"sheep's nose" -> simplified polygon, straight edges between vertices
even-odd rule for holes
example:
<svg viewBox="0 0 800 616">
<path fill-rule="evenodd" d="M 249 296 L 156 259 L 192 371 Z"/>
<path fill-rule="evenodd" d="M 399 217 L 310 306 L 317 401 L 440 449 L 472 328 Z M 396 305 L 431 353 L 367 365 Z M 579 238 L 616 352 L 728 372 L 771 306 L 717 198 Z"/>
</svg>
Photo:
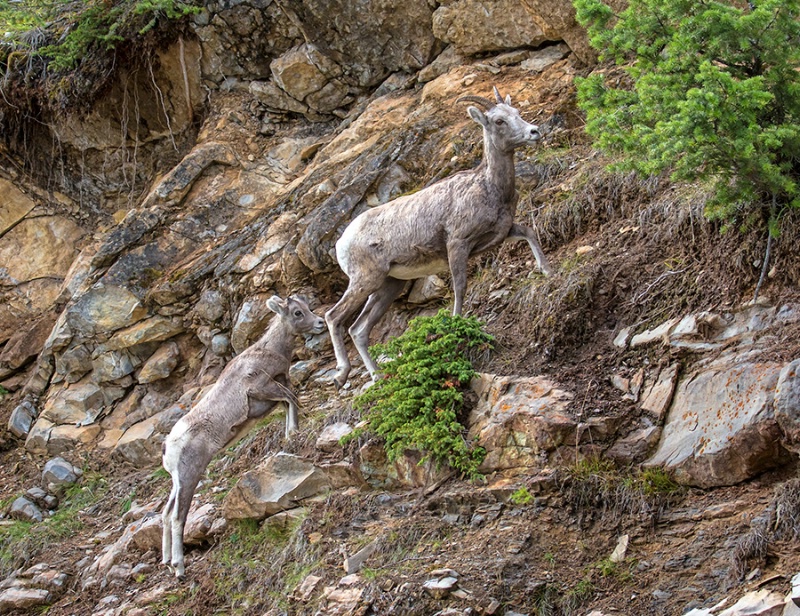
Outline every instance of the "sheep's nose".
<svg viewBox="0 0 800 616">
<path fill-rule="evenodd" d="M 541 134 L 537 126 L 532 126 L 529 132 L 529 135 L 532 140 L 538 140 L 541 138 Z"/>
</svg>

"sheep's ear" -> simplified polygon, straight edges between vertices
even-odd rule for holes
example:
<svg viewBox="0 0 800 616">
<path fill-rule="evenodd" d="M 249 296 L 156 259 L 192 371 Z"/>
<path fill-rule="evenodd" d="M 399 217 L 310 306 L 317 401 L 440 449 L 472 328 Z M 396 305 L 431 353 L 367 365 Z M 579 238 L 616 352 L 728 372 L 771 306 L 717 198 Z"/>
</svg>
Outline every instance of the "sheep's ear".
<svg viewBox="0 0 800 616">
<path fill-rule="evenodd" d="M 483 126 L 487 125 L 488 121 L 484 113 L 475 106 L 470 106 L 467 110 L 471 118 L 476 122 Z"/>
<path fill-rule="evenodd" d="M 511 106 L 511 97 L 509 93 L 505 98 L 505 104 Z"/>
<path fill-rule="evenodd" d="M 272 311 L 277 314 L 284 314 L 287 309 L 287 302 L 276 295 L 267 300 L 267 307 Z"/>
</svg>

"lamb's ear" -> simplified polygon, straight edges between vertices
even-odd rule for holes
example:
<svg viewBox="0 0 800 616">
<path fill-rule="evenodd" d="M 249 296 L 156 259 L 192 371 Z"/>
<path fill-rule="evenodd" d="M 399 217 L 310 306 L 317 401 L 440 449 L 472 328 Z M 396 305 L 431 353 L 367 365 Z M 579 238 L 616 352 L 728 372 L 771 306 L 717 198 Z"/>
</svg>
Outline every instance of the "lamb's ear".
<svg viewBox="0 0 800 616">
<path fill-rule="evenodd" d="M 287 307 L 287 302 L 276 295 L 267 300 L 267 307 L 272 311 L 277 314 L 282 315 L 286 313 Z"/>
<path fill-rule="evenodd" d="M 476 122 L 483 126 L 487 125 L 488 121 L 485 115 L 481 110 L 474 106 L 469 106 L 467 110 L 471 118 Z"/>
</svg>

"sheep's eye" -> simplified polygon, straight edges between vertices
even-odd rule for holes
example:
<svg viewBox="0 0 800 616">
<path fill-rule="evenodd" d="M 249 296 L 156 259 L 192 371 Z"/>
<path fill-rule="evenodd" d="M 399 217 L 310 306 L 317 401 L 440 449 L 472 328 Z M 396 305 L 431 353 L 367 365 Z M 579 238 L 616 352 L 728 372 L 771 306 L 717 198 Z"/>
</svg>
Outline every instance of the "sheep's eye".
<svg viewBox="0 0 800 616">
<path fill-rule="evenodd" d="M 299 309 L 295 311 L 294 316 L 300 318 L 298 317 L 302 317 L 302 311 L 300 311 Z"/>
<path fill-rule="evenodd" d="M 505 122 L 506 121 L 502 118 L 498 118 L 496 119 L 495 120 L 495 124 L 499 126 L 499 125 L 503 125 Z"/>
</svg>

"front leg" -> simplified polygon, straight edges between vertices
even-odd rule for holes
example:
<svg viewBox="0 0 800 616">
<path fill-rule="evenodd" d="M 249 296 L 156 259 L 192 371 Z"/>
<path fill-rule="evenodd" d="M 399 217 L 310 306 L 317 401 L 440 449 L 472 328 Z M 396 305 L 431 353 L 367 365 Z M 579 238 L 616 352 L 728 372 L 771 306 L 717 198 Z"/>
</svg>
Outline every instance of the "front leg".
<svg viewBox="0 0 800 616">
<path fill-rule="evenodd" d="M 542 250 L 536 238 L 534 231 L 530 228 L 526 226 L 518 224 L 513 224 L 508 234 L 505 239 L 507 241 L 514 241 L 525 240 L 529 245 L 537 262 L 538 267 L 542 273 L 548 276 L 552 274 L 552 270 L 545 255 Z"/>
<path fill-rule="evenodd" d="M 453 315 L 461 315 L 467 284 L 467 271 L 468 259 L 472 248 L 472 244 L 465 240 L 458 240 L 450 239 L 447 244 L 447 252 L 448 262 L 451 274 L 454 297 Z"/>
<path fill-rule="evenodd" d="M 254 413 L 254 409 L 271 408 L 266 402 L 285 402 L 288 406 L 285 434 L 287 438 L 298 429 L 298 415 L 299 407 L 297 397 L 288 385 L 288 378 L 284 375 L 277 375 L 257 388 L 251 389 L 247 393 L 250 410 L 248 416 L 253 417 L 263 416 L 264 412 Z"/>
</svg>

